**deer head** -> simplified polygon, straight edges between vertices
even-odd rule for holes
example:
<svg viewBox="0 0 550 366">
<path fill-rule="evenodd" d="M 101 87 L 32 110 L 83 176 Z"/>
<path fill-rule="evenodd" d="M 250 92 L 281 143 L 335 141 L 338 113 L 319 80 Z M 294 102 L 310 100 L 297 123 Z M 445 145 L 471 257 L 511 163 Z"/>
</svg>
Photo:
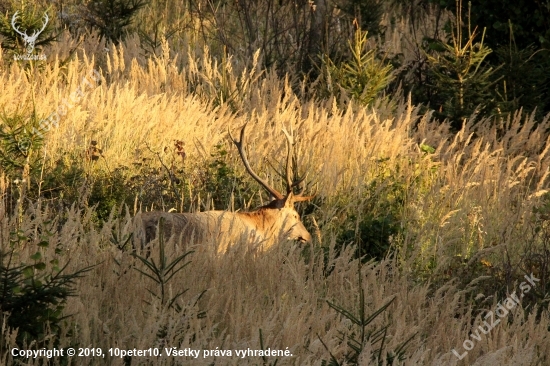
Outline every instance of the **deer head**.
<svg viewBox="0 0 550 366">
<path fill-rule="evenodd" d="M 311 240 L 311 236 L 301 221 L 297 212 L 294 207 L 294 203 L 311 200 L 314 196 L 302 196 L 303 188 L 299 193 L 295 194 L 292 190 L 301 184 L 305 177 L 292 180 L 292 166 L 294 141 L 292 135 L 283 129 L 286 138 L 287 148 L 287 155 L 285 172 L 286 190 L 286 194 L 284 195 L 271 186 L 263 179 L 256 174 L 251 167 L 244 150 L 245 132 L 247 124 L 242 127 L 240 134 L 240 140 L 238 141 L 229 133 L 231 139 L 237 148 L 242 161 L 246 170 L 254 180 L 255 180 L 274 198 L 270 203 L 260 208 L 267 215 L 278 215 L 276 220 L 281 231 L 285 233 L 287 239 L 303 241 L 307 242 Z"/>
</svg>

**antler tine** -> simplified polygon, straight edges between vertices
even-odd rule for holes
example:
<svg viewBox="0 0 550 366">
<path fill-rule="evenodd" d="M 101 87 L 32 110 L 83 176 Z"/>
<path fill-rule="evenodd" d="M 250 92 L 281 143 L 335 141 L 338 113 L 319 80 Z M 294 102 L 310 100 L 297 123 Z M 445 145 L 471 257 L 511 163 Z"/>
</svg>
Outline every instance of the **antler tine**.
<svg viewBox="0 0 550 366">
<path fill-rule="evenodd" d="M 316 184 L 316 188 L 314 194 L 309 196 L 304 196 L 298 195 L 294 196 L 294 202 L 300 202 L 312 200 L 314 198 L 315 198 L 318 192 L 318 187 Z"/>
<path fill-rule="evenodd" d="M 12 19 L 11 23 L 12 27 L 15 31 L 17 33 L 21 35 L 21 36 L 25 36 L 27 35 L 20 31 L 19 31 L 15 23 L 15 22 L 18 17 L 18 11 L 16 11 L 13 16 Z"/>
<path fill-rule="evenodd" d="M 236 146 L 238 150 L 240 156 L 247 171 L 252 177 L 254 179 L 270 193 L 274 197 L 278 200 L 284 199 L 284 196 L 279 192 L 273 188 L 264 180 L 259 177 L 252 169 L 245 154 L 243 144 L 244 146 L 245 134 L 245 129 L 247 125 L 246 123 L 242 128 L 240 134 L 240 141 L 236 141 L 233 137 L 231 133 L 229 127 L 228 130 L 230 138 Z"/>
<path fill-rule="evenodd" d="M 286 167 L 286 176 L 288 193 L 290 194 L 293 190 L 294 187 L 298 187 L 305 179 L 306 175 L 299 177 L 294 171 L 296 179 L 292 182 L 292 166 L 297 167 L 297 159 L 294 155 L 294 141 L 292 133 L 293 132 L 289 133 L 284 127 L 282 130 L 285 135 L 287 140 L 288 152 Z M 302 196 L 304 189 L 303 186 L 298 193 L 293 196 L 293 202 L 299 202 L 308 201 L 312 199 L 316 196 L 317 192 L 312 195 L 308 196 Z"/>
<path fill-rule="evenodd" d="M 293 186 L 294 187 L 291 176 L 292 174 L 291 168 L 292 164 L 293 144 L 293 139 L 291 135 L 287 132 L 285 128 L 282 129 L 282 130 L 286 137 L 287 143 L 287 150 L 286 173 L 287 194 L 290 194 L 292 191 Z"/>
<path fill-rule="evenodd" d="M 35 33 L 37 34 L 42 33 L 46 27 L 48 23 L 49 19 L 49 17 L 47 13 L 45 13 L 44 16 L 44 23 L 42 29 L 39 31 Z"/>
<path fill-rule="evenodd" d="M 299 187 L 299 191 L 297 194 L 297 195 L 301 195 L 303 193 L 304 189 L 304 186 L 300 187 L 301 183 L 303 183 L 306 177 L 305 174 L 303 177 L 299 177 L 294 183 L 293 181 L 292 187 Z"/>
</svg>

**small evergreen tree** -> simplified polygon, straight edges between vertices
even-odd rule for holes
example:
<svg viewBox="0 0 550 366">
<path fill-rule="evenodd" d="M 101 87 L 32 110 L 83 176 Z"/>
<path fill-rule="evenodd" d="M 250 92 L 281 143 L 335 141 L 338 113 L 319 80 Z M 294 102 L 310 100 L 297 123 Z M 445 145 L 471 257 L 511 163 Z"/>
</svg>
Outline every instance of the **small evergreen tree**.
<svg viewBox="0 0 550 366">
<path fill-rule="evenodd" d="M 358 28 L 354 37 L 354 42 L 349 44 L 351 55 L 350 60 L 342 62 L 340 65 L 336 65 L 330 58 L 326 57 L 324 62 L 325 66 L 325 85 L 329 93 L 337 97 L 341 96 L 342 91 L 346 92 L 353 99 L 366 106 L 372 103 L 376 97 L 388 86 L 391 81 L 392 77 L 391 73 L 392 69 L 392 65 L 387 65 L 376 57 L 376 49 L 366 50 L 367 40 L 367 33 Z"/>
<path fill-rule="evenodd" d="M 432 41 L 430 45 L 436 54 L 427 54 L 431 84 L 433 94 L 431 107 L 435 109 L 437 114 L 440 118 L 448 118 L 455 129 L 460 129 L 466 118 L 477 112 L 489 112 L 496 106 L 493 94 L 494 85 L 499 81 L 494 72 L 499 68 L 494 68 L 486 63 L 485 59 L 493 51 L 484 44 L 485 30 L 483 31 L 480 41 L 475 42 L 479 35 L 476 28 L 472 31 L 468 24 L 468 32 L 465 36 L 461 20 L 461 14 L 459 10 L 455 26 L 448 42 Z M 458 1 L 457 8 L 461 7 Z"/>
<path fill-rule="evenodd" d="M 88 0 L 84 13 L 84 17 L 91 26 L 99 30 L 101 37 L 106 38 L 116 44 L 124 38 L 125 30 L 132 23 L 132 19 L 139 10 L 147 4 L 147 0 Z"/>
</svg>

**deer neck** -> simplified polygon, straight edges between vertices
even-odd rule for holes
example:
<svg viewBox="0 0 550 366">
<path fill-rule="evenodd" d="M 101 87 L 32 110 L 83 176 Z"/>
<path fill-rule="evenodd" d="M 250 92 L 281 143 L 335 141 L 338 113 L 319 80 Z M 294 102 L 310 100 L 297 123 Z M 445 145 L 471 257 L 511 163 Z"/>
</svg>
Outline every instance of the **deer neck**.
<svg viewBox="0 0 550 366">
<path fill-rule="evenodd" d="M 274 233 L 278 231 L 278 222 L 276 213 L 274 209 L 264 208 L 258 208 L 260 209 L 250 212 L 237 213 L 242 220 L 246 223 L 255 228 L 258 233 L 262 233 L 265 238 L 271 237 Z"/>
</svg>

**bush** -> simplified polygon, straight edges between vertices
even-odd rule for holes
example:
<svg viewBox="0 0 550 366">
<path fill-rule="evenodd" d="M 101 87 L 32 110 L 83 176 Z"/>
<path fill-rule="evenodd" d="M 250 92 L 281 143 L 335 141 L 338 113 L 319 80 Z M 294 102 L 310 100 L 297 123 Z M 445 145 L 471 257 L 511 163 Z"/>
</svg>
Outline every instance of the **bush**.
<svg viewBox="0 0 550 366">
<path fill-rule="evenodd" d="M 406 187 L 403 183 L 391 176 L 386 176 L 388 173 L 386 165 L 383 161 L 379 161 L 380 172 L 365 188 L 365 193 L 354 204 L 348 205 L 341 204 L 344 208 L 344 221 L 338 223 L 337 232 L 336 248 L 341 251 L 348 245 L 354 245 L 354 257 L 366 262 L 372 259 L 381 260 L 392 253 L 392 239 L 396 239 L 403 229 L 401 222 L 403 209 L 405 204 Z"/>
<path fill-rule="evenodd" d="M 59 337 L 61 330 L 61 323 L 66 318 L 63 314 L 64 304 L 68 297 L 75 295 L 75 281 L 91 269 L 90 267 L 82 269 L 73 273 L 65 274 L 67 264 L 61 268 L 57 257 L 48 261 L 42 254 L 42 250 L 50 245 L 48 238 L 51 233 L 46 230 L 42 236 L 42 240 L 38 244 L 37 252 L 31 256 L 33 263 L 14 264 L 19 250 L 22 246 L 27 245 L 30 239 L 20 231 L 15 231 L 10 234 L 10 244 L 3 242 L 0 251 L 0 311 L 7 316 L 7 326 L 13 329 L 18 329 L 16 344 L 30 348 L 40 349 L 47 344 L 51 345 L 51 336 Z M 57 340 L 52 342 L 55 346 Z"/>
<path fill-rule="evenodd" d="M 24 200 L 31 185 L 31 179 L 34 180 L 42 165 L 41 156 L 37 154 L 43 143 L 43 135 L 39 129 L 38 117 L 34 111 L 32 113 L 16 112 L 12 114 L 0 113 L 0 167 L 5 173 L 9 182 L 15 184 L 9 184 L 7 191 L 8 212 L 14 213 L 17 205 L 19 215 L 21 215 L 24 209 Z"/>
<path fill-rule="evenodd" d="M 12 178 L 18 177 L 27 178 L 41 168 L 40 159 L 37 153 L 43 143 L 43 135 L 39 129 L 38 116 L 34 113 L 26 113 L 16 112 L 10 115 L 6 113 L 0 114 L 0 166 Z"/>
</svg>

